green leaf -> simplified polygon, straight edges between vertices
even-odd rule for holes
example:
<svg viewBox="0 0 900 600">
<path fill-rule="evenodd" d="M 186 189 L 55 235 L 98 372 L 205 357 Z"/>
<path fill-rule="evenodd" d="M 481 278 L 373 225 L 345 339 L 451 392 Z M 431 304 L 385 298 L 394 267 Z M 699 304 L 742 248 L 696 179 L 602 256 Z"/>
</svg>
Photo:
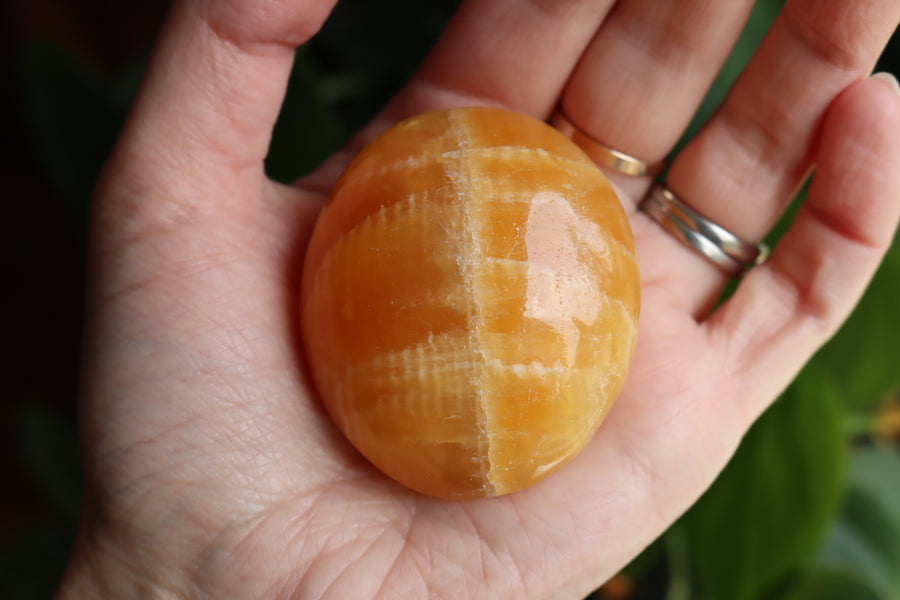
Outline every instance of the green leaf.
<svg viewBox="0 0 900 600">
<path fill-rule="evenodd" d="M 732 86 L 749 61 L 759 44 L 774 21 L 785 0 L 757 0 L 741 34 L 724 65 L 718 74 L 678 145 L 671 155 L 677 154 L 687 141 L 694 137 L 724 99 Z"/>
<path fill-rule="evenodd" d="M 776 595 L 777 600 L 883 600 L 864 579 L 853 573 L 839 570 L 818 569 L 805 573 L 797 579 L 784 591 Z"/>
<path fill-rule="evenodd" d="M 849 471 L 849 481 L 839 519 L 835 524 L 822 549 L 819 561 L 822 565 L 851 569 L 870 582 L 886 597 L 900 598 L 900 450 L 887 448 L 867 447 L 858 449 L 852 454 Z"/>
<path fill-rule="evenodd" d="M 323 73 L 323 94 L 340 115 L 345 135 L 356 131 L 372 118 L 408 80 L 418 67 L 459 5 L 461 0 L 433 0 L 426 2 L 411 0 L 382 0 L 375 2 L 368 0 L 340 1 L 321 30 L 310 42 L 312 52 L 327 68 Z"/>
<path fill-rule="evenodd" d="M 890 393 L 900 390 L 900 355 L 897 350 L 900 333 L 900 313 L 897 302 L 900 297 L 900 243 L 895 243 L 888 253 L 866 293 L 851 316 L 838 333 L 812 360 L 828 372 L 840 374 L 835 380 L 838 387 L 842 403 L 847 407 L 857 409 L 871 409 L 881 403 Z"/>
<path fill-rule="evenodd" d="M 267 174 L 277 181 L 288 183 L 309 172 L 338 148 L 339 142 L 338 128 L 335 117 L 322 98 L 320 81 L 314 62 L 304 46 L 297 50 L 288 85 L 286 96 L 274 129 L 267 158 L 265 162 Z"/>
<path fill-rule="evenodd" d="M 842 485 L 845 454 L 839 408 L 834 389 L 812 371 L 805 371 L 749 432 L 732 460 L 715 483 L 686 516 L 697 588 L 704 599 L 750 600 L 763 597 L 763 592 L 810 557 L 836 512 Z"/>
</svg>

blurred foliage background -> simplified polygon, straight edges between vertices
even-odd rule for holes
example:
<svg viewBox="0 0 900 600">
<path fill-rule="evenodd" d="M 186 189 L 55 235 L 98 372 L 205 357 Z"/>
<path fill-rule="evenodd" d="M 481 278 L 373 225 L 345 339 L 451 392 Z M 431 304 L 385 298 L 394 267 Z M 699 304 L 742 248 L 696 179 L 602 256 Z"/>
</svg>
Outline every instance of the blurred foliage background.
<svg viewBox="0 0 900 600">
<path fill-rule="evenodd" d="M 60 576 L 76 526 L 81 490 L 75 423 L 86 212 L 92 184 L 112 144 L 137 87 L 150 44 L 166 10 L 167 0 L 127 3 L 106 0 L 14 0 L 0 7 L 0 77 L 11 84 L 1 96 L 4 199 L 0 268 L 6 281 L 2 297 L 2 434 L 0 438 L 0 599 L 50 598 Z M 596 600 L 665 599 L 897 600 L 900 596 L 900 351 L 900 244 L 895 244 L 858 309 L 836 338 L 823 349 L 748 434 L 727 469 L 699 502 L 628 568 L 591 596 Z M 457 0 L 342 0 L 320 34 L 299 52 L 266 167 L 272 177 L 286 182 L 310 170 L 371 116 L 415 69 L 455 8 Z M 687 135 L 696 130 L 718 104 L 781 7 L 783 0 L 759 0 L 747 27 Z M 877 69 L 900 73 L 900 40 L 895 36 Z"/>
</svg>

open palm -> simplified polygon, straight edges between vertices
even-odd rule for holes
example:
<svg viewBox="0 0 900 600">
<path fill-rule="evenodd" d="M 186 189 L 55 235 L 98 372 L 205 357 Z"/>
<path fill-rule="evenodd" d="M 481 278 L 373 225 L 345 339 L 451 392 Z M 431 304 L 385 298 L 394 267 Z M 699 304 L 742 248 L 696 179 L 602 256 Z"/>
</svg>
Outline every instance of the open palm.
<svg viewBox="0 0 900 600">
<path fill-rule="evenodd" d="M 667 9 L 641 0 L 557 2 L 470 0 L 462 8 L 416 77 L 349 147 L 295 187 L 267 181 L 262 166 L 295 49 L 318 29 L 334 2 L 326 0 L 205 2 L 184 0 L 174 7 L 123 135 L 98 187 L 93 221 L 89 312 L 81 422 L 88 490 L 82 527 L 62 593 L 85 590 L 120 599 L 149 591 L 196 597 L 580 597 L 625 565 L 698 497 L 722 468 L 751 423 L 846 317 L 889 244 L 900 213 L 900 100 L 881 82 L 863 80 L 900 17 L 897 2 L 867 0 L 851 11 L 842 0 L 791 0 L 723 107 L 672 164 L 667 182 L 695 207 L 742 236 L 757 240 L 769 229 L 805 173 L 817 165 L 808 203 L 767 264 L 751 272 L 728 303 L 709 313 L 726 279 L 635 209 L 649 182 L 612 174 L 632 221 L 642 270 L 643 308 L 636 357 L 623 394 L 594 440 L 572 463 L 534 487 L 502 498 L 460 502 L 431 499 L 408 491 L 374 470 L 342 438 L 320 407 L 303 369 L 296 300 L 305 246 L 326 192 L 359 145 L 402 117 L 439 107 L 488 103 L 546 118 L 557 101 L 590 134 L 641 158 L 659 159 L 673 148 L 738 33 L 752 2 L 684 2 Z"/>
</svg>

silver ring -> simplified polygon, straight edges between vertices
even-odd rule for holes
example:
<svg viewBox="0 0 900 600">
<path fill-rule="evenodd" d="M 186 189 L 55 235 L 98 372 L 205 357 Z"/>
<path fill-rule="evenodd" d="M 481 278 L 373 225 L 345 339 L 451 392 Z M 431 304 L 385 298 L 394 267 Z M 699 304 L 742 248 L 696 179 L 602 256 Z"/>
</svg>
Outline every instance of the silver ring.
<svg viewBox="0 0 900 600">
<path fill-rule="evenodd" d="M 565 116 L 561 109 L 557 108 L 550 118 L 550 124 L 573 142 L 598 164 L 606 166 L 628 175 L 654 177 L 662 172 L 666 164 L 665 160 L 654 163 L 648 163 L 632 156 L 608 147 L 600 143 L 582 131 Z"/>
<path fill-rule="evenodd" d="M 765 243 L 754 244 L 745 241 L 704 217 L 679 200 L 673 192 L 660 183 L 655 183 L 642 201 L 640 207 L 643 212 L 680 240 L 698 252 L 733 277 L 740 277 L 747 270 L 765 261 L 769 253 L 769 248 Z"/>
</svg>

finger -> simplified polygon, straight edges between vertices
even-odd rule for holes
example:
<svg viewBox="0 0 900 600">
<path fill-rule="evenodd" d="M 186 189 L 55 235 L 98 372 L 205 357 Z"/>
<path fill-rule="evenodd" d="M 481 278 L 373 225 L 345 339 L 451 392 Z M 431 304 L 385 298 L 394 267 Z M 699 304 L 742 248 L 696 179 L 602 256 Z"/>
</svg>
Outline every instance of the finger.
<svg viewBox="0 0 900 600">
<path fill-rule="evenodd" d="M 593 40 L 571 77 L 561 101 L 562 110 L 578 128 L 602 144 L 649 162 L 660 161 L 669 152 L 685 129 L 740 33 L 743 24 L 753 3 L 748 0 L 725 2 L 709 2 L 705 0 L 688 0 L 684 2 L 659 2 L 655 0 L 625 0 L 618 3 Z M 647 181 L 629 181 L 620 177 L 621 182 L 629 188 L 645 189 Z"/>
<path fill-rule="evenodd" d="M 753 241 L 760 240 L 773 225 L 812 166 L 812 147 L 823 112 L 839 92 L 869 73 L 900 18 L 900 4 L 893 0 L 862 0 L 854 3 L 841 0 L 789 0 L 719 110 L 695 139 L 675 158 L 667 177 L 669 187 L 694 209 L 738 236 Z M 700 307 L 716 295 L 724 279 L 714 265 L 701 260 L 692 262 L 708 272 L 708 279 L 699 271 L 693 275 L 698 282 L 694 297 Z"/>
<path fill-rule="evenodd" d="M 251 171 L 256 175 L 262 173 L 262 162 L 267 152 L 271 129 L 278 115 L 292 63 L 295 48 L 310 38 L 321 25 L 336 0 L 296 0 L 289 2 L 271 2 L 264 0 L 246 0 L 238 2 L 198 1 L 183 0 L 174 5 L 161 33 L 142 86 L 120 144 L 124 154 L 140 153 L 144 166 L 197 169 L 202 164 L 208 182 L 229 171 Z M 222 172 L 209 172 L 218 166 Z"/>
<path fill-rule="evenodd" d="M 900 217 L 900 95 L 884 82 L 868 80 L 853 85 L 836 99 L 825 116 L 822 134 L 815 153 L 817 167 L 805 205 L 767 263 L 751 272 L 734 294 L 706 323 L 710 337 L 728 359 L 728 370 L 743 382 L 746 423 L 760 413 L 769 399 L 776 397 L 814 352 L 844 321 L 861 295 L 890 244 Z"/>
<path fill-rule="evenodd" d="M 543 119 L 547 117 L 572 69 L 612 4 L 614 0 L 576 0 L 565 2 L 550 0 L 469 0 L 463 3 L 418 72 L 380 117 L 386 124 L 425 110 L 472 103 L 500 106 L 520 111 Z"/>
</svg>

